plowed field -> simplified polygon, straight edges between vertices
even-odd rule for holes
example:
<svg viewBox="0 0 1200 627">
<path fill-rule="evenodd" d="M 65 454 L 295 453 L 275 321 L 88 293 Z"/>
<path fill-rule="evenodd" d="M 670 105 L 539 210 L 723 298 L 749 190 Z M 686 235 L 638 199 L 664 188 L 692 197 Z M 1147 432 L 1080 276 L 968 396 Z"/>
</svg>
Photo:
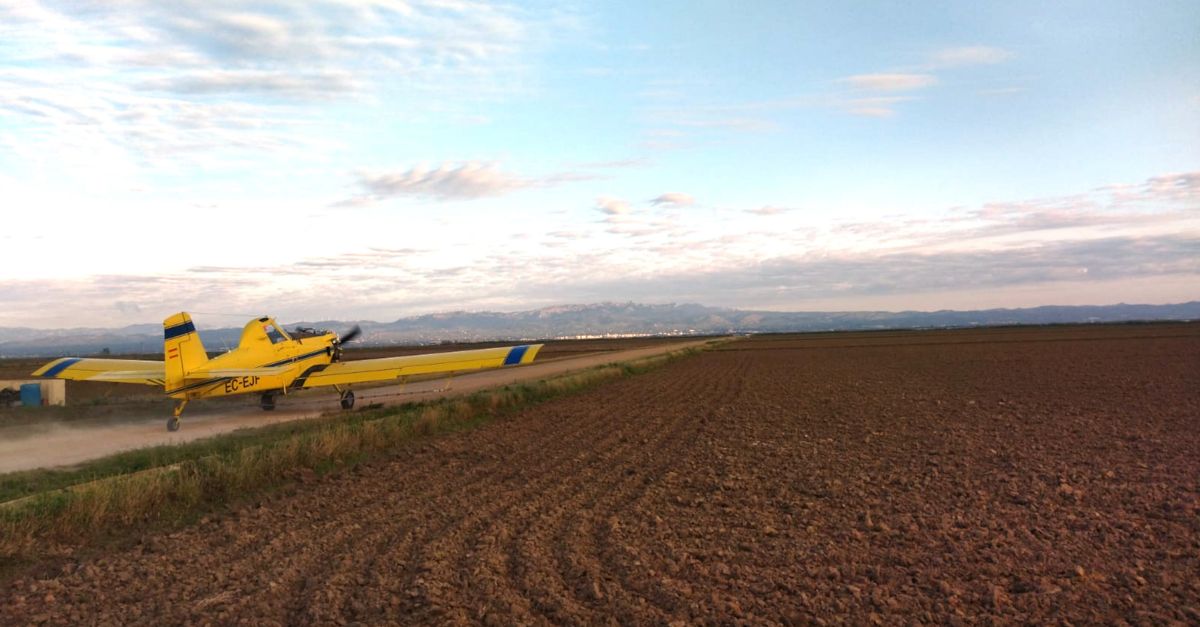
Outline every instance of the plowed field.
<svg viewBox="0 0 1200 627">
<path fill-rule="evenodd" d="M 344 623 L 511 623 L 832 622 L 1127 621 L 1133 623 L 1200 622 L 1200 332 L 1192 326 L 1063 330 L 750 338 L 641 375 L 541 404 L 474 430 L 420 442 L 394 455 L 230 511 L 168 536 L 149 536 L 86 558 L 37 567 L 0 588 L 0 616 L 5 624 Z"/>
</svg>

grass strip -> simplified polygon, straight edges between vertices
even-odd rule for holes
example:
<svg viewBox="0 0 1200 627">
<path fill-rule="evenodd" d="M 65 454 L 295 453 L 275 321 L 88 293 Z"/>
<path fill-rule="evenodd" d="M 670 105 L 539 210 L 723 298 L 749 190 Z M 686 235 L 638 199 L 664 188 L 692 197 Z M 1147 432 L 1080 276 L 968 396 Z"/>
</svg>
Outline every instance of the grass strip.
<svg viewBox="0 0 1200 627">
<path fill-rule="evenodd" d="M 96 460 L 74 470 L 11 473 L 0 478 L 9 494 L 24 498 L 0 507 L 0 561 L 28 561 L 47 543 L 77 545 L 119 529 L 138 526 L 170 527 L 186 523 L 204 511 L 296 481 L 306 469 L 320 473 L 369 460 L 415 438 L 473 427 L 505 413 L 618 378 L 643 373 L 704 348 L 695 347 L 624 363 L 604 365 L 539 381 L 505 386 L 454 398 L 359 410 L 353 413 L 242 430 L 187 444 L 152 447 Z"/>
</svg>

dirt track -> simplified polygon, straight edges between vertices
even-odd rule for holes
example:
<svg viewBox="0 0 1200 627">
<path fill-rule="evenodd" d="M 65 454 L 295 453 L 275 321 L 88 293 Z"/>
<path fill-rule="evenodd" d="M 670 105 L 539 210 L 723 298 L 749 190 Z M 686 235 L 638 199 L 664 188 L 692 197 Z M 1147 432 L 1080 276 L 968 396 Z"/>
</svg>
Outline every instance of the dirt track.
<svg viewBox="0 0 1200 627">
<path fill-rule="evenodd" d="M 934 334 L 888 346 L 886 337 L 861 340 L 752 339 L 681 361 L 664 369 L 543 404 L 475 430 L 426 441 L 381 461 L 301 486 L 166 537 L 146 537 L 130 548 L 66 564 L 0 588 L 0 614 L 14 623 L 330 623 L 546 623 L 795 622 L 1108 622 L 1200 622 L 1200 336 L 1194 328 L 1176 328 L 1166 337 L 1130 339 L 1122 329 L 1096 331 L 1110 340 L 1053 341 L 1055 331 L 1031 331 L 1007 343 L 973 343 L 971 334 Z"/>
<path fill-rule="evenodd" d="M 337 396 L 327 391 L 282 399 L 277 410 L 265 412 L 257 407 L 253 397 L 240 397 L 185 413 L 181 432 L 167 432 L 164 426 L 170 405 L 164 404 L 162 417 L 113 420 L 37 423 L 0 427 L 0 473 L 73 464 L 127 450 L 149 446 L 181 443 L 249 427 L 314 417 L 339 409 Z M 540 360 L 531 365 L 459 375 L 450 380 L 442 378 L 411 383 L 356 390 L 358 407 L 373 403 L 388 404 L 419 401 L 468 393 L 487 388 L 538 379 L 608 363 L 626 361 L 703 344 L 708 340 L 660 342 L 653 346 Z"/>
</svg>

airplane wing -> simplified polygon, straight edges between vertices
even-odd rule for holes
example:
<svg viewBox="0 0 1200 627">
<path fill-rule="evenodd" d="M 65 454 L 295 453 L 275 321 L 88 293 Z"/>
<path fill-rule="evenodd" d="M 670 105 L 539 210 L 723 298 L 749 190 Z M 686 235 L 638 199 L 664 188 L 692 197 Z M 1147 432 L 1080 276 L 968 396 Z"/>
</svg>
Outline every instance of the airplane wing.
<svg viewBox="0 0 1200 627">
<path fill-rule="evenodd" d="M 528 364 L 533 361 L 542 345 L 536 344 L 504 347 L 340 362 L 314 367 L 297 379 L 293 385 L 307 388 L 312 387 L 389 380 L 411 375 L 494 368 Z"/>
<path fill-rule="evenodd" d="M 140 384 L 160 386 L 164 385 L 165 373 L 164 361 L 85 358 L 67 357 L 50 362 L 34 372 L 31 376 L 72 380 L 83 380 Z"/>
</svg>

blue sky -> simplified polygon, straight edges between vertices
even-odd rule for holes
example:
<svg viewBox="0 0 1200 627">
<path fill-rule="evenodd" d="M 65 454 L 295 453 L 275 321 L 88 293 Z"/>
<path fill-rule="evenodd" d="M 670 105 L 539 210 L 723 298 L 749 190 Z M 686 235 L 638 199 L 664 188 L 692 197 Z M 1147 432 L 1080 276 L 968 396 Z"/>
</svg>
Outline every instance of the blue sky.
<svg viewBox="0 0 1200 627">
<path fill-rule="evenodd" d="M 563 303 L 601 301 L 688 302 L 775 310 L 927 309 L 1127 302 L 1176 302 L 1200 298 L 1200 6 L 1193 2 L 1103 3 L 746 3 L 696 2 L 514 3 L 342 0 L 307 3 L 67 3 L 0 0 L 0 189 L 7 228 L 0 232 L 0 326 L 105 326 L 157 320 L 177 310 L 270 313 L 285 319 L 377 318 L 456 309 L 516 310 Z"/>
</svg>

